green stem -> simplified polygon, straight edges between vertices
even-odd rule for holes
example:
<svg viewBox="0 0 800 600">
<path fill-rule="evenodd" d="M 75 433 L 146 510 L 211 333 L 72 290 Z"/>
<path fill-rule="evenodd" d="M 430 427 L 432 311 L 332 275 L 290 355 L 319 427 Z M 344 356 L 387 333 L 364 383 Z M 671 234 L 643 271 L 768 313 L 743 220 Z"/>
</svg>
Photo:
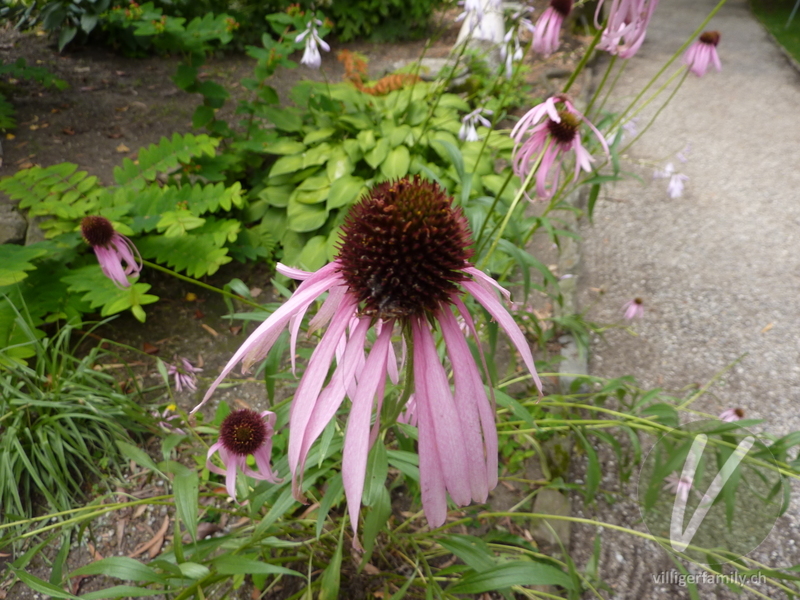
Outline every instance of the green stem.
<svg viewBox="0 0 800 600">
<path fill-rule="evenodd" d="M 589 103 L 583 112 L 588 117 L 594 104 L 603 88 L 617 60 L 617 55 L 613 55 L 610 60 L 607 68 Z"/>
<path fill-rule="evenodd" d="M 620 154 L 624 154 L 636 141 L 638 141 L 657 119 L 661 113 L 671 101 L 683 84 L 689 73 L 688 69 L 683 71 L 683 76 L 678 84 L 671 93 L 665 102 L 662 104 L 648 123 L 620 152 Z M 642 108 L 648 104 L 646 103 L 641 107 Z M 634 118 L 635 114 L 630 117 Z"/>
<path fill-rule="evenodd" d="M 513 169 L 509 169 L 509 172 L 499 191 L 495 196 L 484 220 L 475 243 L 476 254 L 479 254 L 482 247 L 483 234 L 485 230 L 486 225 L 489 221 L 489 217 L 493 214 L 498 202 L 514 175 Z M 492 236 L 496 229 L 492 231 Z"/>
<path fill-rule="evenodd" d="M 530 169 L 525 179 L 514 198 L 502 222 L 494 241 L 487 254 L 482 260 L 479 268 L 483 270 L 498 245 L 501 238 L 519 202 L 524 195 L 534 176 L 539 167 L 544 156 L 549 147 L 552 140 L 548 139 L 547 143 Z"/>
<path fill-rule="evenodd" d="M 621 122 L 632 108 L 644 95 L 647 91 L 660 77 L 669 67 L 703 31 L 708 23 L 719 10 L 720 10 L 727 0 L 720 0 L 700 25 L 687 40 L 672 56 L 629 104 L 626 108 L 609 128 L 610 131 Z"/>
<path fill-rule="evenodd" d="M 146 266 L 173 276 L 180 280 L 188 282 L 200 287 L 220 294 L 229 298 L 237 300 L 252 307 L 263 311 L 264 307 L 256 303 L 246 299 L 238 295 L 205 283 L 190 277 L 178 273 L 172 270 L 143 259 L 142 263 Z"/>
<path fill-rule="evenodd" d="M 586 51 L 565 85 L 562 91 L 562 93 L 566 94 L 574 83 L 578 76 L 586 66 L 597 44 L 599 43 L 604 27 L 600 27 L 595 35 Z"/>
<path fill-rule="evenodd" d="M 398 400 L 391 414 L 385 423 L 387 427 L 393 425 L 397 420 L 407 403 L 414 388 L 414 342 L 413 337 L 410 332 L 410 328 L 406 327 L 403 333 L 406 343 L 406 368 L 403 394 Z"/>
<path fill-rule="evenodd" d="M 628 60 L 625 60 L 617 71 L 612 82 L 607 91 L 600 105 L 597 110 L 597 115 L 601 114 L 612 92 L 615 88 L 621 76 L 629 62 Z"/>
</svg>

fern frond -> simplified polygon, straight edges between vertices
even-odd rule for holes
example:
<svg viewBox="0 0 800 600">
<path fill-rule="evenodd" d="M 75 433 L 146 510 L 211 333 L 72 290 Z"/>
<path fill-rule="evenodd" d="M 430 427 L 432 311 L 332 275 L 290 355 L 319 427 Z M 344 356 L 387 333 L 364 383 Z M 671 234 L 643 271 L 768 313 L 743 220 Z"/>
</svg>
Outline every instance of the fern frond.
<svg viewBox="0 0 800 600">
<path fill-rule="evenodd" d="M 219 247 L 216 243 L 214 234 L 194 234 L 177 237 L 170 237 L 153 235 L 145 237 L 138 242 L 138 248 L 144 257 L 166 265 L 178 271 L 184 271 L 190 276 L 196 278 L 214 273 L 223 265 L 229 263 L 232 259 L 228 254 L 227 248 Z"/>
<path fill-rule="evenodd" d="M 138 321 L 145 322 L 145 313 L 141 306 L 158 301 L 158 297 L 146 293 L 152 286 L 142 283 L 136 283 L 126 288 L 119 288 L 107 277 L 103 274 L 99 264 L 92 264 L 73 271 L 60 279 L 69 285 L 68 291 L 83 294 L 81 299 L 89 304 L 92 309 L 100 308 L 101 316 L 109 316 L 130 309 Z"/>
<path fill-rule="evenodd" d="M 114 176 L 117 183 L 134 189 L 141 190 L 160 173 L 170 173 L 183 164 L 189 163 L 192 158 L 205 155 L 214 157 L 216 147 L 220 141 L 204 134 L 198 135 L 188 134 L 182 135 L 175 133 L 171 140 L 165 137 L 157 144 L 152 144 L 146 149 L 142 148 L 139 152 L 137 162 L 125 158 L 121 167 L 114 168 Z"/>
<path fill-rule="evenodd" d="M 31 261 L 47 253 L 50 248 L 44 243 L 40 243 L 27 246 L 20 246 L 12 244 L 4 244 L 0 245 L 0 287 L 14 284 L 20 282 L 29 275 L 25 271 L 30 271 L 36 268 Z"/>
</svg>

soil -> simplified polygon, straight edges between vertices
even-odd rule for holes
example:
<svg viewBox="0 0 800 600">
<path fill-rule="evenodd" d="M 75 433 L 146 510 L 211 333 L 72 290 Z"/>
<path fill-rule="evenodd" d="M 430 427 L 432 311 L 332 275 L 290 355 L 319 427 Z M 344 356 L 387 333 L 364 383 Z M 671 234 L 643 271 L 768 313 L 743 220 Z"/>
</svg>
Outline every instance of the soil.
<svg viewBox="0 0 800 600">
<path fill-rule="evenodd" d="M 162 137 L 191 131 L 191 117 L 200 97 L 184 93 L 170 80 L 180 60 L 174 57 L 126 58 L 99 47 L 74 48 L 59 54 L 47 36 L 20 33 L 8 27 L 0 31 L 0 61 L 7 64 L 23 57 L 29 65 L 43 66 L 70 85 L 63 92 L 24 82 L 13 82 L 10 97 L 17 110 L 17 128 L 4 137 L 0 177 L 34 165 L 48 166 L 68 160 L 111 186 L 114 169 L 126 157 L 135 159 L 138 149 L 158 141 Z M 248 326 L 225 318 L 228 310 L 218 295 L 154 272 L 142 275 L 162 300 L 148 307 L 147 323 L 139 324 L 129 314 L 122 315 L 97 333 L 170 361 L 176 356 L 185 356 L 203 368 L 200 389 L 213 379 L 248 333 Z M 169 544 L 173 517 L 165 507 L 152 506 L 140 514 L 134 512 L 114 514 L 94 521 L 90 534 L 70 552 L 67 568 L 73 569 L 102 557 L 128 555 L 160 535 Z M 425 41 L 389 44 L 350 43 L 346 48 L 368 56 L 370 75 L 376 78 L 421 55 Z M 237 83 L 252 72 L 253 60 L 243 55 L 221 55 L 210 58 L 203 70 L 207 77 L 225 85 L 234 96 L 222 110 L 232 114 L 236 99 L 246 93 Z M 556 90 L 552 78 L 562 76 L 575 62 L 584 39 L 575 38 L 549 60 L 533 63 L 530 81 L 533 96 L 546 96 Z M 259 303 L 274 300 L 269 268 L 265 264 L 229 265 L 207 281 L 220 287 L 236 276 L 252 288 L 260 288 Z M 277 73 L 271 83 L 285 100 L 293 84 L 304 79 L 342 80 L 343 68 L 332 53 L 324 55 L 321 72 L 302 67 Z M 268 406 L 262 382 L 254 380 L 220 394 L 213 405 L 221 401 L 262 410 Z M 144 497 L 161 493 L 160 486 L 131 463 L 125 492 Z M 157 384 L 159 376 L 151 361 L 143 361 L 141 354 L 131 353 L 121 357 L 138 365 L 135 374 L 145 386 Z M 41 597 L 20 583 L 9 588 L 12 577 L 0 575 L 0 600 Z M 426 53 L 432 57 L 446 56 L 455 40 L 458 27 L 451 27 Z M 77 583 L 73 593 L 83 593 L 106 586 L 100 578 L 91 578 Z M 28 571 L 46 580 L 51 572 L 46 560 L 36 560 L 29 566 Z M 510 483 L 498 492 L 510 506 L 524 493 Z M 185 392 L 176 396 L 180 408 L 191 409 L 199 399 L 198 394 Z M 252 589 L 245 585 L 234 597 L 248 598 Z M 59 548 L 47 548 L 44 553 L 51 560 Z M 157 458 L 155 439 L 146 445 Z M 0 567 L 15 557 L 0 555 Z M 363 594 L 366 588 L 362 581 L 353 578 Z M 165 522 L 167 535 L 159 532 Z"/>
</svg>

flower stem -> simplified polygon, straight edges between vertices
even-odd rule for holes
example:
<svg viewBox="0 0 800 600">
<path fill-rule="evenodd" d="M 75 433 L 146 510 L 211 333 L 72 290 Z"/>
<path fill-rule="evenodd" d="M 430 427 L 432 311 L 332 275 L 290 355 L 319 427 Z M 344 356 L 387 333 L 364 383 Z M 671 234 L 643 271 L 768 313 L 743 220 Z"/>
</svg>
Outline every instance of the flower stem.
<svg viewBox="0 0 800 600">
<path fill-rule="evenodd" d="M 486 255 L 482 260 L 479 268 L 483 270 L 496 248 L 520 200 L 525 193 L 541 163 L 545 154 L 553 140 L 549 140 L 537 158 L 534 164 L 530 169 L 525 179 L 514 198 L 502 222 L 499 230 L 492 245 Z"/>
<path fill-rule="evenodd" d="M 409 327 L 405 326 L 403 330 L 403 335 L 406 342 L 406 363 L 404 387 L 402 395 L 396 403 L 393 412 L 386 421 L 386 426 L 388 427 L 396 423 L 399 416 L 405 407 L 414 388 L 414 341 Z"/>
<path fill-rule="evenodd" d="M 632 108 L 644 95 L 647 91 L 655 82 L 686 49 L 705 28 L 708 23 L 719 10 L 720 10 L 727 0 L 720 0 L 700 25 L 687 40 L 673 55 L 643 88 L 635 98 L 630 103 L 609 128 L 610 131 L 621 122 Z"/>
<path fill-rule="evenodd" d="M 617 55 L 613 55 L 610 60 L 602 79 L 596 89 L 589 103 L 583 112 L 588 117 L 593 106 L 602 91 L 615 64 L 617 59 Z"/>
<path fill-rule="evenodd" d="M 172 270 L 143 259 L 142 264 L 154 269 L 173 276 L 180 280 L 188 282 L 208 290 L 239 301 L 252 307 L 263 310 L 263 306 L 220 288 L 207 284 L 198 280 L 178 273 Z"/>
<path fill-rule="evenodd" d="M 604 27 L 600 27 L 585 52 L 583 56 L 571 75 L 564 87 L 562 93 L 566 94 L 574 83 L 577 78 L 588 62 L 596 46 L 599 42 L 604 29 Z"/>
</svg>

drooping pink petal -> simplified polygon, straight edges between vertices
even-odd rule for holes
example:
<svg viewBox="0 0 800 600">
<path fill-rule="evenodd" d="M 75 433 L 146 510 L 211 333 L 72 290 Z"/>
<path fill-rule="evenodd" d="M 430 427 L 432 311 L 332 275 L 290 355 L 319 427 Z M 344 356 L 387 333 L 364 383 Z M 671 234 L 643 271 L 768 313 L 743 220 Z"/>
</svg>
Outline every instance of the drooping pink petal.
<svg viewBox="0 0 800 600">
<path fill-rule="evenodd" d="M 503 329 L 519 352 L 525 364 L 532 376 L 540 394 L 542 393 L 542 384 L 535 368 L 532 354 L 528 343 L 524 335 L 513 319 L 500 302 L 493 294 L 489 293 L 476 283 L 471 281 L 465 281 L 460 284 L 487 310 Z"/>
<path fill-rule="evenodd" d="M 218 386 L 240 361 L 245 360 L 245 367 L 266 355 L 292 316 L 309 305 L 321 294 L 340 281 L 340 276 L 331 269 L 324 267 L 317 274 L 324 271 L 325 276 L 318 278 L 314 283 L 310 280 L 303 282 L 292 296 L 263 322 L 248 338 L 233 355 L 206 393 L 203 399 L 189 414 L 195 413 L 206 403 Z"/>
<path fill-rule="evenodd" d="M 480 402 L 488 403 L 480 375 L 463 334 L 454 316 L 448 307 L 444 307 L 435 314 L 440 324 L 451 366 L 453 370 L 455 390 L 454 399 L 464 438 L 469 475 L 472 500 L 482 503 L 486 501 L 489 492 L 484 440 L 482 436 L 479 407 Z"/>
<path fill-rule="evenodd" d="M 339 309 L 332 319 L 328 329 L 313 352 L 304 375 L 297 388 L 290 410 L 290 433 L 288 449 L 289 466 L 293 476 L 293 493 L 298 500 L 303 499 L 300 487 L 300 478 L 302 474 L 297 471 L 306 430 L 316 406 L 336 349 L 340 339 L 345 333 L 346 328 L 355 309 L 356 300 L 348 296 L 341 303 Z"/>
<path fill-rule="evenodd" d="M 415 361 L 414 366 L 416 399 L 418 407 L 426 405 L 430 419 L 425 421 L 420 417 L 419 426 L 421 430 L 426 427 L 432 427 L 434 442 L 437 450 L 446 488 L 454 502 L 460 506 L 470 503 L 471 495 L 465 443 L 461 424 L 444 369 L 438 357 L 432 335 L 427 322 L 421 317 L 414 317 L 412 321 L 412 332 L 415 348 Z M 416 360 L 418 355 L 422 360 Z"/>
<path fill-rule="evenodd" d="M 391 328 L 386 327 L 379 335 L 367 359 L 349 415 L 343 450 L 342 475 L 352 528 L 356 535 L 354 546 L 360 547 L 357 539 L 358 521 L 369 450 L 370 423 L 375 395 L 384 376 L 391 337 Z"/>
</svg>

